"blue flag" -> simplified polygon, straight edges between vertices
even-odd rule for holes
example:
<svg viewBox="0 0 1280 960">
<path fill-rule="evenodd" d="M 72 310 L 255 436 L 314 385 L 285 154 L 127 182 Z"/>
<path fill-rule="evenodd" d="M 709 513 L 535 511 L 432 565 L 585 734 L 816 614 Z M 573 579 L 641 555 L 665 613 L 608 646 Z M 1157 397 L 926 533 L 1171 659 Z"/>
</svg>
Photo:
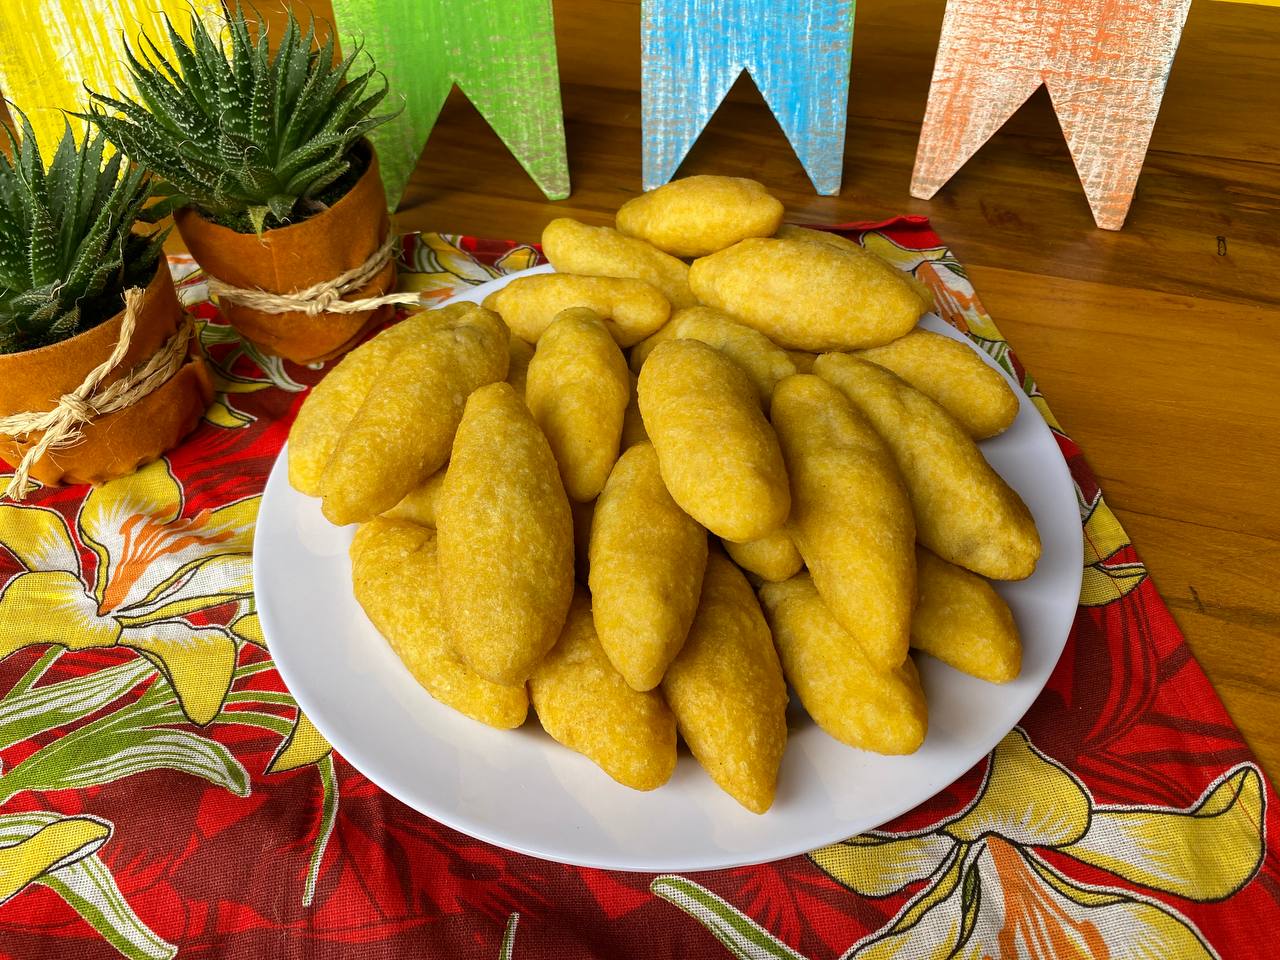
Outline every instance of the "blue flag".
<svg viewBox="0 0 1280 960">
<path fill-rule="evenodd" d="M 647 190 L 668 182 L 743 69 L 747 70 L 770 107 L 819 194 L 834 195 L 840 190 L 843 155 L 855 0 L 644 0 L 642 7 L 643 180 Z"/>
</svg>

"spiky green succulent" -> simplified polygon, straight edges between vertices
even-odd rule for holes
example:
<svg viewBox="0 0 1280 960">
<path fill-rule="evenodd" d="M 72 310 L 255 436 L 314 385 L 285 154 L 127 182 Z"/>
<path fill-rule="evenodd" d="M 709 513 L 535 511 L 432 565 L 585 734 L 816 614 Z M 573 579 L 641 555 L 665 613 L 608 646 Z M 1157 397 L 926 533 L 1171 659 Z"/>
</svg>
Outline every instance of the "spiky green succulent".
<svg viewBox="0 0 1280 960">
<path fill-rule="evenodd" d="M 167 197 L 153 212 L 158 216 L 177 206 L 192 206 L 211 219 L 243 231 L 260 231 L 305 218 L 344 194 L 364 167 L 352 150 L 363 136 L 391 116 L 372 113 L 388 92 L 373 66 L 359 74 L 348 76 L 360 48 L 335 62 L 332 32 L 317 44 L 313 22 L 304 32 L 291 13 L 274 57 L 269 51 L 267 26 L 255 18 L 252 25 L 239 5 L 226 21 L 226 41 L 193 14 L 189 44 L 165 17 L 174 59 L 167 59 L 144 32 L 136 50 L 125 43 L 125 56 L 138 98 L 109 96 L 91 91 L 90 113 L 82 115 L 98 125 L 118 148 L 159 175 L 158 195 Z"/>
<path fill-rule="evenodd" d="M 0 152 L 0 353 L 14 353 L 52 344 L 95 326 L 121 310 L 123 290 L 133 285 L 145 286 L 154 273 L 166 231 L 141 236 L 132 229 L 150 193 L 145 172 L 125 166 L 118 152 L 104 162 L 105 136 L 86 131 L 78 145 L 68 124 L 47 171 L 33 130 L 25 115 L 11 107 L 21 122 L 21 138 L 4 125 L 10 148 L 8 157 Z"/>
</svg>

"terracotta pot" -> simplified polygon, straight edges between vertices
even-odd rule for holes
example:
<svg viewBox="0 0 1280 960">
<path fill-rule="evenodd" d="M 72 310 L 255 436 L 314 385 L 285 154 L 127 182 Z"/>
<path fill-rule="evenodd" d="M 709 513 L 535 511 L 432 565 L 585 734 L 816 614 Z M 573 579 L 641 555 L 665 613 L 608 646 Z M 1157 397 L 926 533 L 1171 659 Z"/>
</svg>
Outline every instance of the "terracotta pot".
<svg viewBox="0 0 1280 960">
<path fill-rule="evenodd" d="M 210 221 L 190 207 L 175 212 L 175 223 L 192 256 L 211 275 L 238 288 L 258 288 L 277 293 L 290 293 L 333 278 L 364 263 L 386 240 L 390 226 L 376 154 L 367 143 L 360 144 L 370 159 L 366 170 L 349 192 L 328 209 L 294 225 L 264 231 L 262 235 L 240 233 Z M 392 305 L 367 312 L 310 316 L 298 311 L 273 314 L 225 302 L 220 309 L 229 322 L 250 340 L 268 352 L 304 364 L 338 355 L 356 343 L 364 332 L 390 317 Z M 349 300 L 381 295 L 394 288 L 396 272 L 394 257 L 370 283 L 344 297 Z"/>
<path fill-rule="evenodd" d="M 212 381 L 198 350 L 192 350 L 186 363 L 162 386 L 133 405 L 85 424 L 82 439 L 73 446 L 49 452 L 32 466 L 31 476 L 45 484 L 99 482 L 126 474 L 154 460 L 177 443 L 195 427 L 213 397 Z M 92 369 L 108 358 L 118 341 L 124 310 L 110 319 L 67 340 L 25 352 L 0 355 L 0 416 L 53 409 L 59 397 L 78 388 Z M 144 290 L 131 343 L 122 361 L 103 382 L 104 386 L 119 379 L 138 364 L 151 357 L 178 328 L 183 315 L 168 267 L 162 256 L 155 275 Z M 0 456 L 11 465 L 17 464 L 39 436 L 23 442 L 0 436 Z"/>
</svg>

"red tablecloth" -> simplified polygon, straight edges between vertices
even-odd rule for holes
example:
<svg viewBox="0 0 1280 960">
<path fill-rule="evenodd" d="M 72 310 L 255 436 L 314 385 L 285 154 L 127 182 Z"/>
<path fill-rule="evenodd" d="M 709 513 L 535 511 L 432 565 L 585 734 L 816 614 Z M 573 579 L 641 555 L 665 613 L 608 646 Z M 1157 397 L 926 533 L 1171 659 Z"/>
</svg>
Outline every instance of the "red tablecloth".
<svg viewBox="0 0 1280 960">
<path fill-rule="evenodd" d="M 962 267 L 921 218 L 843 230 L 932 286 L 943 315 L 1016 375 L 1053 428 L 1077 482 L 1086 548 L 1083 595 L 1071 639 L 1046 691 L 989 759 L 931 801 L 879 831 L 778 863 L 691 876 L 655 876 L 572 868 L 509 853 L 458 834 L 390 799 L 334 754 L 297 710 L 275 673 L 254 613 L 249 554 L 259 495 L 303 393 L 322 373 L 264 357 L 221 322 L 189 260 L 173 262 L 221 391 L 204 424 L 179 449 L 137 474 L 99 487 L 40 491 L 23 505 L 0 504 L 0 935 L 2 958 L 194 958 L 657 957 L 1136 958 L 1269 957 L 1279 955 L 1280 891 L 1273 792 L 1196 662 L 1074 443 L 1061 430 L 973 292 Z M 426 234 L 405 241 L 404 284 L 436 296 L 538 262 L 533 247 Z"/>
</svg>

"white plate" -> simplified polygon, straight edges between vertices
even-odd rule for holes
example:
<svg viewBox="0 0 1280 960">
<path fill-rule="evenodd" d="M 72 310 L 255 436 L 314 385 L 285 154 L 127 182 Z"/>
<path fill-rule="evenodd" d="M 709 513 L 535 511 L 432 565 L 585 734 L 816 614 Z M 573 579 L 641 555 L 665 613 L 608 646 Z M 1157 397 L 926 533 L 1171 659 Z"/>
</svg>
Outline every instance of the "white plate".
<svg viewBox="0 0 1280 960">
<path fill-rule="evenodd" d="M 382 789 L 424 814 L 481 840 L 546 859 L 601 868 L 643 871 L 696 871 L 767 861 L 798 854 L 881 825 L 931 797 L 970 769 L 1017 723 L 1042 689 L 1060 655 L 1077 607 L 1082 571 L 1082 534 L 1076 491 L 1060 451 L 1043 419 L 1019 389 L 1022 409 L 1008 432 L 982 444 L 984 455 L 1030 506 L 1045 549 L 1035 575 L 1024 582 L 996 585 L 1016 615 L 1025 646 L 1021 677 L 1000 688 L 968 677 L 924 655 L 918 659 L 929 705 L 929 734 L 923 747 L 911 757 L 885 757 L 853 750 L 826 736 L 798 708 L 794 710 L 774 808 L 761 817 L 751 814 L 718 789 L 684 749 L 671 782 L 645 794 L 618 785 L 588 760 L 551 741 L 533 717 L 518 731 L 492 730 L 436 702 L 414 681 L 353 600 L 347 551 L 354 528 L 336 528 L 323 519 L 318 504 L 289 487 L 283 450 L 267 483 L 258 519 L 254 555 L 257 606 L 270 650 L 286 684 L 318 729 L 349 762 Z M 480 286 L 456 299 L 478 301 L 510 280 L 508 276 Z M 927 316 L 921 326 L 969 342 L 937 317 Z"/>
</svg>

